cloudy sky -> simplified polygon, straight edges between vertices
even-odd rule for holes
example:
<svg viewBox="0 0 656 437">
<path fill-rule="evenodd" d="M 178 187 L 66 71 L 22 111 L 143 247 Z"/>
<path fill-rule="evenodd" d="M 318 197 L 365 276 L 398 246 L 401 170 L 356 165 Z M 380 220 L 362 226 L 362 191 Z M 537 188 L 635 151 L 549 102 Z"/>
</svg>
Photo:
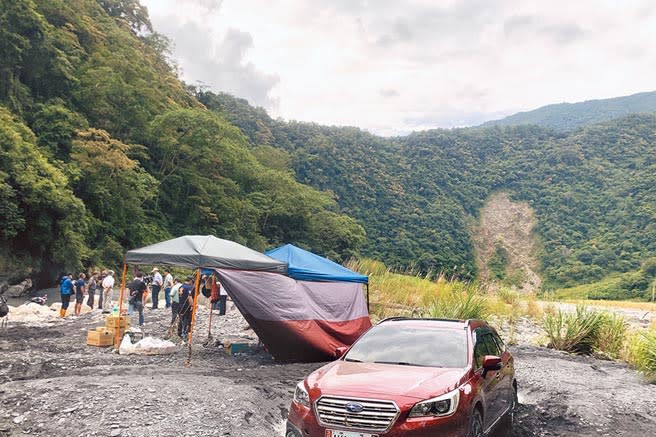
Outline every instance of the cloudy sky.
<svg viewBox="0 0 656 437">
<path fill-rule="evenodd" d="M 648 0 L 310 0 L 140 0 L 148 8 L 155 30 L 171 38 L 174 45 L 173 55 L 185 81 L 248 99 L 252 104 L 264 107 L 272 116 L 331 125 L 357 126 L 382 135 L 396 135 L 429 128 L 473 125 L 519 111 L 533 109 L 546 104 L 612 97 L 656 89 L 656 1 Z"/>
</svg>

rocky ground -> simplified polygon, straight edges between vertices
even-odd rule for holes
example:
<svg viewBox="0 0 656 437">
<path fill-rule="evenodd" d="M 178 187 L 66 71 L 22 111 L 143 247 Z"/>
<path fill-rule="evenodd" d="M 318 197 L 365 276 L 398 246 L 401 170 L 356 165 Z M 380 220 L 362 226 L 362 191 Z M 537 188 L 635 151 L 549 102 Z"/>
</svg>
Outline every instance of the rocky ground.
<svg viewBox="0 0 656 437">
<path fill-rule="evenodd" d="M 191 364 L 186 366 L 188 348 L 180 347 L 175 354 L 157 356 L 119 355 L 106 348 L 86 346 L 86 331 L 102 324 L 102 316 L 96 311 L 63 320 L 53 318 L 41 322 L 10 320 L 7 328 L 0 330 L 0 436 L 34 435 L 49 436 L 224 436 L 263 437 L 280 436 L 296 382 L 322 363 L 286 364 L 276 363 L 262 348 L 240 355 L 230 355 L 219 345 L 226 341 L 256 343 L 257 339 L 235 308 L 231 306 L 226 317 L 213 317 L 212 338 L 208 341 L 208 309 L 200 308 Z M 622 364 L 585 357 L 578 357 L 522 343 L 540 330 L 525 320 L 514 329 L 530 331 L 529 336 L 515 333 L 520 342 L 511 348 L 516 358 L 520 402 L 515 436 L 639 436 L 656 435 L 656 386 L 645 384 L 637 373 Z M 164 338 L 170 319 L 168 309 L 146 310 L 145 334 Z"/>
</svg>

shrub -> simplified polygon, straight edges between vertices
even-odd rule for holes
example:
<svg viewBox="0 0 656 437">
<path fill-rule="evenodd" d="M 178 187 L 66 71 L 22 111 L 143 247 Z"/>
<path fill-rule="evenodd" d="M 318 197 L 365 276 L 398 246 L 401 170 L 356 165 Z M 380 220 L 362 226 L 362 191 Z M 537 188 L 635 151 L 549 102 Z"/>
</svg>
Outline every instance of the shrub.
<svg viewBox="0 0 656 437">
<path fill-rule="evenodd" d="M 636 333 L 631 336 L 628 342 L 627 351 L 627 361 L 632 364 L 653 383 L 656 383 L 656 330 Z"/>
<path fill-rule="evenodd" d="M 626 338 L 627 329 L 628 325 L 623 317 L 613 313 L 602 313 L 602 319 L 598 334 L 597 343 L 595 349 L 614 359 L 617 359 L 622 351 L 623 346 Z"/>
<path fill-rule="evenodd" d="M 575 313 L 566 313 L 559 309 L 555 315 L 547 314 L 544 320 L 544 328 L 550 341 L 550 346 L 556 349 L 574 353 L 589 354 L 592 352 L 597 343 L 599 333 L 602 326 L 604 315 L 590 310 L 583 306 L 577 306 Z"/>
<path fill-rule="evenodd" d="M 436 318 L 465 319 L 485 319 L 488 315 L 488 307 L 485 297 L 479 293 L 478 287 L 470 284 L 462 287 L 455 287 L 444 291 L 429 304 L 427 310 L 429 316 Z"/>
<path fill-rule="evenodd" d="M 520 296 L 518 292 L 509 288 L 505 287 L 500 287 L 497 293 L 500 298 L 507 304 L 514 306 L 518 304 L 520 300 Z"/>
<path fill-rule="evenodd" d="M 506 275 L 506 271 L 509 259 L 507 250 L 506 249 L 501 241 L 497 241 L 495 244 L 495 248 L 488 262 L 488 266 L 490 273 L 491 279 L 496 280 L 503 280 Z"/>
<path fill-rule="evenodd" d="M 543 311 L 540 306 L 537 302 L 535 295 L 531 295 L 527 303 L 527 315 L 535 319 L 541 318 L 543 315 Z"/>
</svg>

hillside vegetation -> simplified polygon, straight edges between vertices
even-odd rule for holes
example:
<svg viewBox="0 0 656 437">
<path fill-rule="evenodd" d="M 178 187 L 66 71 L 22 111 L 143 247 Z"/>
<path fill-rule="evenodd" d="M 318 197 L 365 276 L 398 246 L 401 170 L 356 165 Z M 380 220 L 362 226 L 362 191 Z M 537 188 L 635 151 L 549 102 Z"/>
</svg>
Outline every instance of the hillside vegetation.
<svg viewBox="0 0 656 437">
<path fill-rule="evenodd" d="M 514 114 L 499 120 L 490 121 L 482 124 L 483 127 L 500 126 L 535 125 L 554 129 L 558 131 L 570 131 L 590 124 L 602 122 L 638 113 L 651 113 L 656 112 L 656 92 L 644 92 L 627 96 L 605 99 L 600 99 L 574 103 L 564 103 L 548 105 L 534 110 Z"/>
<path fill-rule="evenodd" d="M 468 278 L 476 277 L 477 271 L 471 235 L 480 218 L 480 210 L 493 192 L 506 191 L 514 202 L 525 202 L 534 213 L 533 231 L 543 288 L 548 290 L 598 281 L 612 274 L 634 271 L 642 280 L 632 288 L 631 297 L 646 297 L 652 276 L 640 273 L 641 264 L 656 254 L 656 158 L 656 115 L 642 114 L 589 126 L 568 135 L 535 126 L 474 128 L 418 132 L 406 137 L 388 139 L 374 136 L 355 128 L 326 127 L 315 124 L 272 120 L 265 112 L 229 95 L 204 92 L 198 98 L 208 107 L 225 115 L 256 143 L 265 148 L 277 147 L 288 152 L 299 180 L 321 189 L 334 192 L 341 207 L 364 225 L 367 235 L 362 252 L 367 256 L 385 260 L 391 267 L 425 273 L 436 272 Z M 619 298 L 625 293 L 616 289 Z"/>
<path fill-rule="evenodd" d="M 182 234 L 212 234 L 262 249 L 289 241 L 341 262 L 356 255 L 381 260 L 392 269 L 432 276 L 477 278 L 479 271 L 472 238 L 479 224 L 481 209 L 493 194 L 501 192 L 532 211 L 531 271 L 539 271 L 544 291 L 575 286 L 624 275 L 635 279 L 630 286 L 604 294 L 647 298 L 654 275 L 643 266 L 656 254 L 656 115 L 633 115 L 565 133 L 537 126 L 492 127 L 426 131 L 399 138 L 382 138 L 352 127 L 329 127 L 310 123 L 276 120 L 239 98 L 185 86 L 168 63 L 168 41 L 152 29 L 146 12 L 136 0 L 0 0 L 0 142 L 2 153 L 0 164 L 0 269 L 20 265 L 51 280 L 56 269 L 119 263 L 125 250 Z M 500 254 L 492 263 L 501 276 L 513 271 Z M 593 119 L 606 109 L 597 107 L 583 111 Z"/>
<path fill-rule="evenodd" d="M 298 183 L 290 166 L 269 164 L 254 153 L 243 134 L 220 115 L 208 111 L 176 77 L 176 73 L 167 62 L 167 40 L 153 31 L 144 8 L 135 0 L 0 0 L 0 222 L 0 265 L 8 269 L 19 266 L 26 274 L 40 274 L 43 285 L 50 286 L 57 270 L 120 264 L 124 250 L 182 234 L 211 234 L 243 243 L 261 250 L 290 240 L 339 260 L 353 256 L 364 238 L 363 228 L 339 211 L 331 195 Z M 2 271 L 0 276 L 17 272 Z"/>
</svg>

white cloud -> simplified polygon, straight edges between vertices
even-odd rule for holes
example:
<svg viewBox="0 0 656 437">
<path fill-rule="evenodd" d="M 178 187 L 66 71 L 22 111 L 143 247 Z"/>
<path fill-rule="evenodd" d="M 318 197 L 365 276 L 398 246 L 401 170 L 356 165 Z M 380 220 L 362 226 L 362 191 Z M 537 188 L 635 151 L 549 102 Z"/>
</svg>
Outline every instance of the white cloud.
<svg viewBox="0 0 656 437">
<path fill-rule="evenodd" d="M 651 0 L 629 0 L 621 2 L 595 0 L 532 2 L 517 0 L 335 0 L 215 1 L 209 0 L 142 0 L 148 7 L 156 30 L 172 38 L 176 45 L 175 55 L 188 82 L 202 81 L 216 91 L 227 91 L 266 107 L 274 116 L 337 125 L 354 125 L 383 134 L 395 134 L 423 128 L 460 126 L 551 103 L 609 97 L 655 89 L 653 75 L 656 57 L 648 48 L 656 45 L 656 10 Z"/>
</svg>

